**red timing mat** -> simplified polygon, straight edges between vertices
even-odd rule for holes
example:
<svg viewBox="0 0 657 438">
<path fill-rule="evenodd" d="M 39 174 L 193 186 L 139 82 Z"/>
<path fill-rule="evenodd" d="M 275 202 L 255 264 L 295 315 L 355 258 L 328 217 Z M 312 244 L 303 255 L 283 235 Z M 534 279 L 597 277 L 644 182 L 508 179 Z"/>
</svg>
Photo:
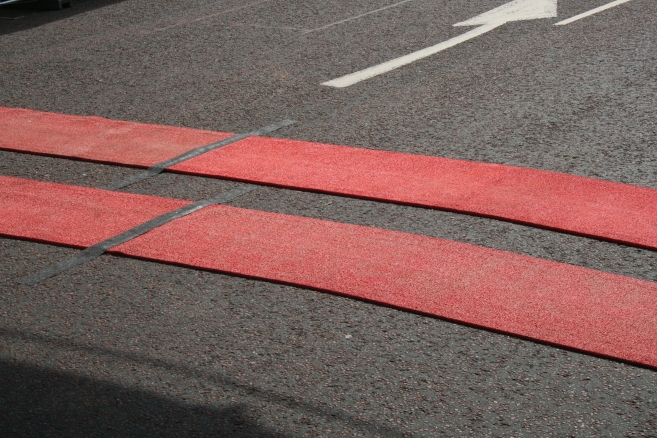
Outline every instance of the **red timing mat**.
<svg viewBox="0 0 657 438">
<path fill-rule="evenodd" d="M 150 196 L 108 191 L 0 176 L 0 235 L 59 244 L 81 248 L 85 248 L 123 232 L 160 215 L 192 203 L 191 202 Z"/>
<path fill-rule="evenodd" d="M 490 217 L 653 249 L 657 249 L 657 190 L 552 172 L 509 166 L 261 137 L 251 137 L 171 167 L 172 171 L 199 175 L 220 177 L 293 188 L 443 209 Z M 0 148 L 21 151 L 57 155 L 146 167 L 181 153 L 184 149 L 178 139 L 186 138 L 190 149 L 199 145 L 201 137 L 208 136 L 207 143 L 229 134 L 164 127 L 6 108 L 0 108 Z M 166 137 L 169 141 L 150 140 L 149 135 Z M 113 127 L 118 124 L 124 128 L 120 133 Z M 85 126 L 93 126 L 89 133 L 85 133 Z"/>
<path fill-rule="evenodd" d="M 344 295 L 465 323 L 573 349 L 657 368 L 657 284 L 583 268 L 436 238 L 272 213 L 222 206 L 209 207 L 156 229 L 110 251 L 135 257 L 286 283 Z M 134 226 L 138 215 L 148 220 L 159 211 L 167 211 L 185 204 L 181 201 L 0 177 L 0 234 L 67 245 L 87 245 Z"/>
<path fill-rule="evenodd" d="M 259 137 L 252 137 L 173 166 L 171 170 L 197 175 L 220 176 L 233 179 L 258 182 L 281 186 L 443 209 L 491 217 L 650 248 L 657 249 L 657 190 L 558 173 L 518 167 L 312 143 Z"/>
<path fill-rule="evenodd" d="M 63 115 L 29 110 L 0 107 L 0 149 L 82 159 L 90 161 L 146 167 L 177 156 L 192 149 L 218 141 L 228 137 L 233 134 L 176 127 L 171 127 L 131 122 L 116 121 L 98 117 Z"/>
</svg>

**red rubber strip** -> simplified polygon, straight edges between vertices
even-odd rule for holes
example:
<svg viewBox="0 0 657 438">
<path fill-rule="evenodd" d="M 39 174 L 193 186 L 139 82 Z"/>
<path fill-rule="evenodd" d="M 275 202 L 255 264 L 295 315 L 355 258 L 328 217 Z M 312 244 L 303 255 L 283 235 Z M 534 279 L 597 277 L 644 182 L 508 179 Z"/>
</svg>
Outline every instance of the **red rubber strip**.
<svg viewBox="0 0 657 438">
<path fill-rule="evenodd" d="M 97 117 L 67 115 L 22 109 L 0 107 L 0 149 L 54 156 L 73 158 L 96 162 L 118 164 L 140 167 L 147 167 L 177 156 L 192 149 L 230 137 L 231 133 L 212 132 L 186 128 L 164 126 L 131 122 L 118 121 Z"/>
<path fill-rule="evenodd" d="M 611 358 L 657 368 L 657 284 L 583 268 L 436 238 L 272 213 L 242 209 L 222 205 L 209 207 L 172 222 L 111 250 L 129 256 L 279 282 L 348 296 Z M 68 245 L 91 243 L 109 236 L 97 230 L 126 229 L 134 225 L 133 209 L 148 210 L 155 204 L 169 208 L 182 202 L 151 197 L 80 188 L 0 177 L 0 193 L 13 193 L 0 201 L 0 233 Z M 94 221 L 86 220 L 90 209 L 94 212 L 112 211 L 113 215 L 99 214 Z"/>
<path fill-rule="evenodd" d="M 174 166 L 170 170 L 191 174 L 215 176 L 274 185 L 454 211 L 489 217 L 653 249 L 657 249 L 657 190 L 558 173 L 518 167 L 304 142 L 271 138 L 251 137 Z"/>
<path fill-rule="evenodd" d="M 518 167 L 304 142 L 261 137 L 250 137 L 172 167 L 173 171 L 197 175 L 220 177 L 250 182 L 441 209 L 489 217 L 657 250 L 657 190 L 558 173 Z M 80 129 L 64 130 L 69 116 L 55 115 L 31 111 L 0 108 L 0 148 L 53 154 L 133 165 L 149 165 L 176 154 L 165 143 L 149 146 L 149 163 L 141 159 L 148 138 L 132 138 L 132 131 L 126 128 L 126 146 L 113 149 L 104 147 L 102 135 L 98 138 L 92 148 L 74 139 Z M 103 130 L 101 124 L 127 123 L 90 118 L 94 128 L 89 136 L 93 137 Z M 178 128 L 150 127 L 154 131 L 177 132 L 177 138 L 184 137 L 189 130 Z M 40 116 L 40 128 L 33 132 L 25 120 Z M 73 117 L 71 124 L 84 126 L 84 118 Z M 113 137 L 112 142 L 123 141 L 123 137 Z M 50 136 L 58 139 L 51 144 Z M 158 149 L 162 155 L 155 158 Z"/>
<path fill-rule="evenodd" d="M 0 235 L 57 244 L 79 248 L 85 248 L 112 237 L 167 212 L 175 210 L 191 203 L 187 201 L 109 191 L 0 176 Z"/>
</svg>

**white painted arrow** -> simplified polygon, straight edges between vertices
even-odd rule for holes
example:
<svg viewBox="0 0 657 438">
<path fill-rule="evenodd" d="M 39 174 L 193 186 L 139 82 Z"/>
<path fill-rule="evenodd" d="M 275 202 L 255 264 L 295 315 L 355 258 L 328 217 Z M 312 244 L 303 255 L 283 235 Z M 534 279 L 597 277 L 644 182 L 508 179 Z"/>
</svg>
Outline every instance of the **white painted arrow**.
<svg viewBox="0 0 657 438">
<path fill-rule="evenodd" d="M 343 88 L 390 71 L 427 57 L 488 32 L 508 22 L 535 19 L 552 18 L 557 16 L 557 0 L 515 0 L 463 22 L 457 23 L 453 26 L 480 26 L 468 32 L 438 44 L 383 63 L 321 84 L 323 85 Z"/>
</svg>

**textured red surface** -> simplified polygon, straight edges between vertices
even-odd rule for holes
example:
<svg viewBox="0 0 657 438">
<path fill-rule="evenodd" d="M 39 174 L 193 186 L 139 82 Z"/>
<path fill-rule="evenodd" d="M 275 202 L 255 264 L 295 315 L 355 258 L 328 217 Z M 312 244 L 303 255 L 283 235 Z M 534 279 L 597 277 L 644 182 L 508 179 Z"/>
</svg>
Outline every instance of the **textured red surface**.
<svg viewBox="0 0 657 438">
<path fill-rule="evenodd" d="M 657 249 L 657 190 L 558 173 L 518 167 L 304 142 L 269 138 L 252 137 L 176 165 L 171 170 L 194 174 L 216 176 L 275 185 L 456 211 L 491 217 L 650 248 Z"/>
<path fill-rule="evenodd" d="M 191 149 L 209 144 L 228 137 L 233 134 L 112 120 L 96 117 L 66 115 L 29 110 L 0 107 L 0 149 L 37 153 L 47 155 L 70 157 L 92 161 L 146 167 L 179 155 Z"/>
<path fill-rule="evenodd" d="M 653 249 L 657 248 L 657 190 L 552 172 L 509 166 L 380 151 L 261 137 L 251 137 L 174 166 L 172 170 L 185 173 L 228 178 L 294 188 L 444 209 L 491 217 Z M 62 155 L 123 164 L 152 164 L 183 152 L 182 144 L 198 146 L 202 143 L 199 136 L 211 136 L 207 132 L 110 121 L 105 119 L 55 115 L 31 111 L 0 108 L 0 148 Z M 153 132 L 160 134 L 168 141 L 148 141 Z M 121 134 L 112 134 L 115 126 L 122 126 Z"/>
<path fill-rule="evenodd" d="M 15 178 L 0 176 L 0 235 L 54 243 L 84 248 L 114 236 L 162 214 L 174 210 L 190 203 L 186 201 L 123 193 L 51 183 L 39 182 Z"/>
<path fill-rule="evenodd" d="M 657 368 L 657 284 L 582 268 L 456 242 L 384 230 L 224 206 L 212 206 L 163 226 L 112 250 L 125 255 L 281 282 L 322 290 L 449 319 L 570 348 Z M 167 204 L 165 210 L 180 205 L 179 201 L 5 178 L 0 178 L 0 194 L 9 191 L 14 194 L 0 203 L 0 234 L 38 239 L 66 245 L 95 243 L 116 228 L 120 231 L 135 225 L 135 208 L 153 211 Z M 90 220 L 89 211 L 107 213 Z"/>
</svg>

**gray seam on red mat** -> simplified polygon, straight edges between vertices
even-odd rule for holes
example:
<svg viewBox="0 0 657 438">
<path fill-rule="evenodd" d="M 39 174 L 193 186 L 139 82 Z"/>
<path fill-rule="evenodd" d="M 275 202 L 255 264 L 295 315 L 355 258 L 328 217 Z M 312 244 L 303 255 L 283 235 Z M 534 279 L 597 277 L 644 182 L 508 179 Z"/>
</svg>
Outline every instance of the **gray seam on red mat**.
<svg viewBox="0 0 657 438">
<path fill-rule="evenodd" d="M 209 199 L 198 201 L 178 209 L 161 215 L 122 233 L 96 244 L 81 251 L 75 255 L 67 259 L 45 268 L 38 272 L 16 280 L 21 284 L 33 286 L 60 273 L 88 262 L 98 257 L 110 249 L 135 238 L 163 225 L 213 204 L 218 204 L 225 203 L 256 189 L 256 186 L 240 186 Z"/>
<path fill-rule="evenodd" d="M 110 249 L 135 238 L 167 223 L 192 213 L 209 205 L 225 203 L 256 189 L 254 186 L 241 186 L 211 198 L 193 203 L 181 208 L 161 215 L 122 233 L 85 249 L 81 251 L 72 257 L 45 268 L 38 272 L 16 280 L 21 284 L 33 286 L 60 273 L 88 262 L 98 257 Z M 191 150 L 180 155 L 152 166 L 145 171 L 123 180 L 108 185 L 104 190 L 117 190 L 161 173 L 167 168 L 221 147 L 249 137 L 267 134 L 296 122 L 291 120 L 284 120 L 244 134 L 238 134 L 217 142 Z"/>
<path fill-rule="evenodd" d="M 295 123 L 295 121 L 289 120 L 284 120 L 248 133 L 238 134 L 217 142 L 188 151 L 178 156 L 156 164 L 150 167 L 146 170 L 140 173 L 111 184 L 105 187 L 106 190 L 115 190 L 126 187 L 156 175 L 162 172 L 167 168 L 216 149 L 252 136 L 257 136 L 266 134 Z"/>
</svg>

